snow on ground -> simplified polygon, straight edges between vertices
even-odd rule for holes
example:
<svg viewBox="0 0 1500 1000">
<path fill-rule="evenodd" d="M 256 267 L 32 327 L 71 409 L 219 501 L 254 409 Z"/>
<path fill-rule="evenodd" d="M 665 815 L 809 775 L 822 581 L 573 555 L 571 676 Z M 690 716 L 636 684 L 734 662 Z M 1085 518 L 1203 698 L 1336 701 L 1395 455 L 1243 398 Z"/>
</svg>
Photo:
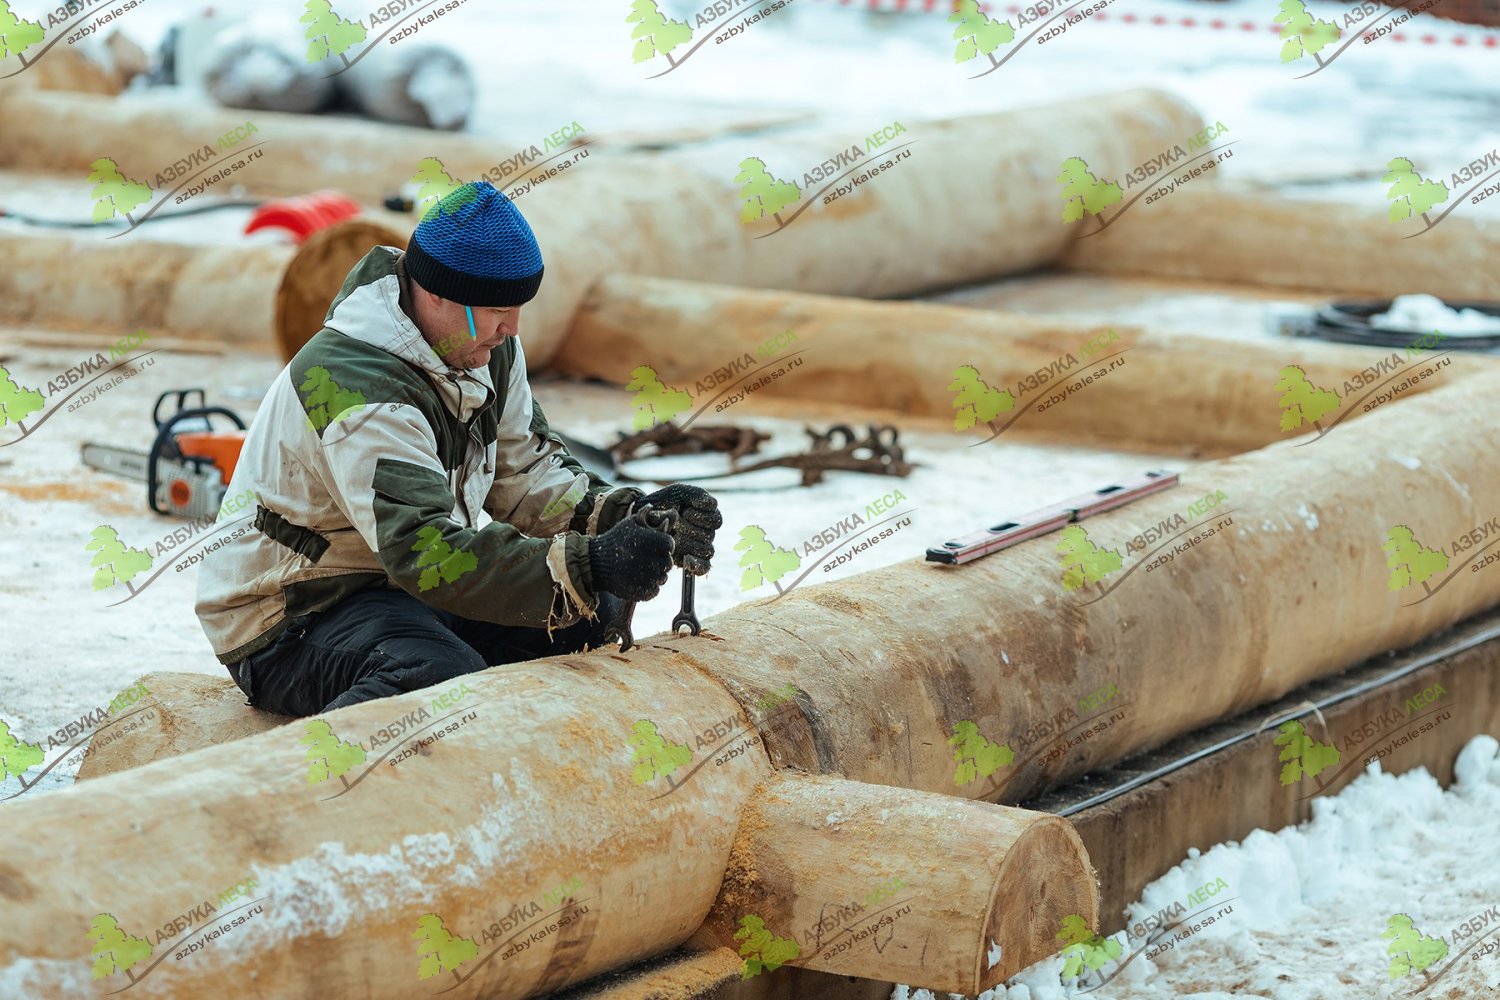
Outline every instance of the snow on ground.
<svg viewBox="0 0 1500 1000">
<path fill-rule="evenodd" d="M 1394 937 L 1384 937 L 1392 919 L 1403 913 L 1424 937 L 1442 939 L 1448 951 L 1425 969 L 1433 984 L 1420 995 L 1431 1000 L 1472 1000 L 1500 995 L 1500 871 L 1493 859 L 1500 832 L 1500 741 L 1477 735 L 1458 755 L 1454 785 L 1445 792 L 1423 767 L 1398 776 L 1382 773 L 1377 762 L 1337 795 L 1314 799 L 1312 820 L 1272 833 L 1257 829 L 1243 840 L 1198 850 L 1151 884 L 1126 912 L 1126 930 L 1113 935 L 1120 955 L 1084 978 L 1062 977 L 1066 955 L 1056 955 L 1033 966 L 978 1000 L 1066 1000 L 1084 995 L 1099 1000 L 1228 1000 L 1232 997 L 1262 997 L 1268 1000 L 1367 1000 L 1418 995 L 1422 974 L 1390 979 Z M 891 1000 L 936 1000 L 931 992 L 901 986 Z M 1169 931 L 1151 939 L 1153 919 L 1167 926 Z"/>
</svg>

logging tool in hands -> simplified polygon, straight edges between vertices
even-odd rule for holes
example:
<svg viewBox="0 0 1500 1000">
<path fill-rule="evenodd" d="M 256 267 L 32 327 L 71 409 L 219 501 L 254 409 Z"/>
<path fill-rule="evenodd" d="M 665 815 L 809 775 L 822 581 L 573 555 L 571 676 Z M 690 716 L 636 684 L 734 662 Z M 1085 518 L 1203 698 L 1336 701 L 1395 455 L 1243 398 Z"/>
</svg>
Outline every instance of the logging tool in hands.
<svg viewBox="0 0 1500 1000">
<path fill-rule="evenodd" d="M 604 642 L 617 637 L 621 642 L 620 649 L 622 653 L 628 651 L 634 644 L 632 625 L 637 602 L 632 599 L 623 602 L 616 618 L 604 635 Z M 651 505 L 647 504 L 638 508 L 630 515 L 631 519 L 641 526 L 670 534 L 678 516 L 675 510 L 654 510 Z"/>
<path fill-rule="evenodd" d="M 682 605 L 672 624 L 672 633 L 677 636 L 682 625 L 688 626 L 690 636 L 700 634 L 701 627 L 694 609 L 694 576 L 683 567 Z M 671 508 L 657 510 L 648 504 L 635 510 L 631 516 L 638 524 L 673 535 L 680 514 Z M 627 652 L 634 644 L 632 625 L 637 601 L 627 601 L 622 604 L 618 617 L 605 636 L 606 641 L 616 636 L 621 641 L 620 652 Z"/>
</svg>

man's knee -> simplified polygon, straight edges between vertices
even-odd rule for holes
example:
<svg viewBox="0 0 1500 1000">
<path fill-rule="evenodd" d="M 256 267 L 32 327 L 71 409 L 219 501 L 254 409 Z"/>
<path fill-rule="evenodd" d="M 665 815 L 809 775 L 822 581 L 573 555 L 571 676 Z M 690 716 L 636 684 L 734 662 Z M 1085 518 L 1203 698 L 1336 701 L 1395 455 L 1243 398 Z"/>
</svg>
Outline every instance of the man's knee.
<svg viewBox="0 0 1500 1000">
<path fill-rule="evenodd" d="M 418 690 L 484 669 L 489 665 L 477 651 L 450 633 L 421 639 L 405 638 L 384 641 L 376 646 L 374 652 L 389 659 L 389 666 L 377 672 L 386 677 L 398 691 Z"/>
</svg>

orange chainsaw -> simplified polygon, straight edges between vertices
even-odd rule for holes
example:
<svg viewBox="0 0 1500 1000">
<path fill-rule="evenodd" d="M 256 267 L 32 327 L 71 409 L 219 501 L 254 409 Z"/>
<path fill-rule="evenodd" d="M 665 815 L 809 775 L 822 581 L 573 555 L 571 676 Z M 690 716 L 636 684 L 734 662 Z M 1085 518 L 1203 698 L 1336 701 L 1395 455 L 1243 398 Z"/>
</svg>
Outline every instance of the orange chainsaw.
<svg viewBox="0 0 1500 1000">
<path fill-rule="evenodd" d="M 170 390 L 159 395 L 151 414 L 157 433 L 148 454 L 95 443 L 83 443 L 81 458 L 87 466 L 147 484 L 147 502 L 155 513 L 195 520 L 217 516 L 244 442 L 247 426 L 238 415 L 224 407 L 206 405 L 203 388 Z M 225 416 L 235 425 L 235 430 L 214 430 L 210 417 Z M 176 412 L 164 419 L 161 413 L 164 402 L 176 395 Z M 196 392 L 199 406 L 188 406 L 188 398 Z"/>
</svg>

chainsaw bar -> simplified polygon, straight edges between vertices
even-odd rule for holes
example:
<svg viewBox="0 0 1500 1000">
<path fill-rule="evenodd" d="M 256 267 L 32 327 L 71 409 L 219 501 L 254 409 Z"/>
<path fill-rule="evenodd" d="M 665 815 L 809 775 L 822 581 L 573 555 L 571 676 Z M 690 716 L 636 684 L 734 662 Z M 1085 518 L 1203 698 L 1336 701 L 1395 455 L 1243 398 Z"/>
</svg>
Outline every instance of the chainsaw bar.
<svg viewBox="0 0 1500 1000">
<path fill-rule="evenodd" d="M 1107 486 L 1034 511 L 927 549 L 926 561 L 961 565 L 1027 540 L 1058 530 L 1068 524 L 1121 506 L 1179 484 L 1179 474 L 1162 470 L 1153 470 L 1118 484 Z"/>
<path fill-rule="evenodd" d="M 84 443 L 81 448 L 81 459 L 84 464 L 99 470 L 133 480 L 144 482 L 148 481 L 149 456 L 145 453 L 110 446 L 91 443 Z"/>
</svg>

